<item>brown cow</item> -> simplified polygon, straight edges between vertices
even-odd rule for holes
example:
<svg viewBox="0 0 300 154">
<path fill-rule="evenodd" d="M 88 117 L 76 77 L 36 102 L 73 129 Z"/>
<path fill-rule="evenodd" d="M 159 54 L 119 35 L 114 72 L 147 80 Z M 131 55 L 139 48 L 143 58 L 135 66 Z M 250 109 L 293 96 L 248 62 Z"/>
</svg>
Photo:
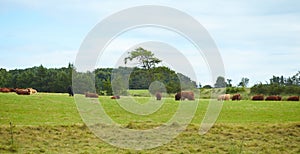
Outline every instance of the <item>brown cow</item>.
<svg viewBox="0 0 300 154">
<path fill-rule="evenodd" d="M 163 95 L 159 92 L 157 92 L 155 96 L 156 96 L 156 100 L 161 100 L 162 96 Z"/>
<path fill-rule="evenodd" d="M 230 94 L 222 94 L 224 95 L 219 95 L 218 97 L 218 101 L 229 100 L 230 100 Z"/>
<path fill-rule="evenodd" d="M 31 94 L 33 94 L 37 93 L 37 90 L 32 88 L 26 88 L 29 89 Z"/>
<path fill-rule="evenodd" d="M 30 89 L 26 88 L 28 89 L 19 89 L 17 88 L 15 89 L 17 94 L 20 95 L 30 95 L 31 93 L 30 94 Z"/>
<path fill-rule="evenodd" d="M 177 101 L 181 99 L 181 93 L 179 91 L 175 96 L 175 100 Z"/>
<path fill-rule="evenodd" d="M 111 96 L 111 99 L 120 99 L 120 96 L 116 95 L 117 96 Z"/>
<path fill-rule="evenodd" d="M 194 95 L 195 94 L 191 91 L 181 91 L 183 92 L 178 92 L 175 96 L 175 100 L 185 100 L 186 99 L 191 100 L 195 100 Z"/>
<path fill-rule="evenodd" d="M 288 97 L 287 101 L 299 101 L 299 96 L 291 96 L 289 97 Z"/>
<path fill-rule="evenodd" d="M 87 92 L 86 94 L 85 92 L 85 97 L 96 98 L 100 97 L 97 95 L 99 94 L 93 93 L 91 93 Z"/>
<path fill-rule="evenodd" d="M 194 95 L 195 94 L 191 91 L 183 91 L 181 95 L 181 99 L 183 100 L 186 99 L 191 100 L 195 100 Z"/>
<path fill-rule="evenodd" d="M 256 95 L 252 97 L 252 99 L 253 101 L 264 100 L 264 95 Z"/>
<path fill-rule="evenodd" d="M 267 98 L 264 100 L 269 101 L 281 101 L 282 97 L 280 96 L 276 96 L 272 95 L 272 96 L 265 97 Z"/>
<path fill-rule="evenodd" d="M 17 91 L 13 88 L 9 88 L 10 92 L 15 92 Z"/>
<path fill-rule="evenodd" d="M 241 100 L 241 95 L 239 94 L 234 94 L 232 98 L 232 100 L 239 100 L 237 101 Z"/>
<path fill-rule="evenodd" d="M 10 89 L 8 88 L 0 88 L 0 92 L 6 93 L 10 92 Z"/>
</svg>

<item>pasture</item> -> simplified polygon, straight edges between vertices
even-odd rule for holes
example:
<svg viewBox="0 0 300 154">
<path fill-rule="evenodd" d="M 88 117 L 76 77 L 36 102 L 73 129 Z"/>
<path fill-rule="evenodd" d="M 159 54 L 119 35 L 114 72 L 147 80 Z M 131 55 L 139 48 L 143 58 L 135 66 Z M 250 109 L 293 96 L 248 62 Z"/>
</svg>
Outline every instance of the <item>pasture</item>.
<svg viewBox="0 0 300 154">
<path fill-rule="evenodd" d="M 117 148 L 106 143 L 94 136 L 84 124 L 81 119 L 74 102 L 74 98 L 67 95 L 69 94 L 56 94 L 40 93 L 33 95 L 20 96 L 13 93 L 0 93 L 0 153 L 10 153 L 14 152 L 23 153 L 300 153 L 300 102 L 293 102 L 281 101 L 277 102 L 269 101 L 253 101 L 249 100 L 235 101 L 227 101 L 223 103 L 223 107 L 219 117 L 216 123 L 208 133 L 202 136 L 198 135 L 198 129 L 206 110 L 209 100 L 207 99 L 201 99 L 194 118 L 189 126 L 182 133 L 169 143 L 154 149 L 139 151 Z M 124 110 L 118 105 L 117 100 L 113 100 L 106 96 L 100 96 L 99 101 L 107 113 L 111 118 L 125 127 L 135 129 L 148 129 L 159 125 L 167 121 L 175 112 L 178 106 L 178 102 L 174 101 L 174 97 L 163 98 L 164 103 L 158 111 L 152 114 L 145 116 L 135 115 Z M 134 97 L 140 103 L 144 103 L 153 98 L 148 97 Z M 12 121 L 13 127 L 8 124 Z"/>
</svg>

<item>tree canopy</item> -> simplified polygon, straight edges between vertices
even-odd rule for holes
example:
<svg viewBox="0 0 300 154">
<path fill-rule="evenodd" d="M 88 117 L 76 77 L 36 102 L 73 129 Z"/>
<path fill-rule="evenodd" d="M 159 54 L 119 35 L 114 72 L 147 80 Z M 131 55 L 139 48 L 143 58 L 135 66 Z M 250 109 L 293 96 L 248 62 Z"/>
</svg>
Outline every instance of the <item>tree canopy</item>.
<svg viewBox="0 0 300 154">
<path fill-rule="evenodd" d="M 137 65 L 143 68 L 148 70 L 155 67 L 155 66 L 161 62 L 162 62 L 161 60 L 153 56 L 155 54 L 150 51 L 146 50 L 141 47 L 140 47 L 136 49 L 135 50 L 128 53 L 130 55 L 124 59 L 124 62 L 125 64 L 129 61 L 127 60 L 132 61 L 135 59 L 137 60 Z"/>
<path fill-rule="evenodd" d="M 69 64 L 68 67 L 56 68 L 46 68 L 42 65 L 33 67 L 32 68 L 20 69 L 11 70 L 7 71 L 6 69 L 0 69 L 0 87 L 22 88 L 29 88 L 29 87 L 37 89 L 38 91 L 47 92 L 67 92 L 67 89 L 70 84 L 71 86 L 72 80 L 72 71 L 74 71 L 74 68 L 72 64 Z"/>
<path fill-rule="evenodd" d="M 166 91 L 169 93 L 173 93 L 181 91 L 179 90 L 184 90 L 196 88 L 196 82 L 191 80 L 190 78 L 180 73 L 177 73 L 167 67 L 160 66 L 162 67 L 156 67 L 151 69 L 152 78 L 148 78 L 145 74 L 150 71 L 148 70 L 136 67 L 132 68 L 125 67 L 121 67 L 113 69 L 100 68 L 95 70 L 96 78 L 96 84 L 100 93 L 103 92 L 105 93 L 114 91 L 125 96 L 127 88 L 132 89 L 148 89 L 153 82 L 159 82 L 165 85 Z M 126 85 L 127 81 L 124 81 L 124 78 L 119 77 L 128 77 L 128 85 Z M 114 82 L 106 82 L 111 80 Z M 103 85 L 108 84 L 108 86 Z M 114 90 L 110 89 L 114 88 Z M 114 84 L 116 85 L 115 88 Z"/>
<path fill-rule="evenodd" d="M 217 79 L 215 84 L 214 85 L 215 88 L 225 88 L 227 84 L 226 83 L 225 78 L 221 76 L 220 75 Z"/>
<path fill-rule="evenodd" d="M 241 82 L 237 85 L 243 87 L 247 87 L 249 82 L 249 79 L 245 77 L 244 76 L 241 80 Z"/>
<path fill-rule="evenodd" d="M 300 72 L 297 73 L 291 77 L 278 76 L 274 76 L 270 79 L 270 83 L 263 84 L 261 83 L 256 84 L 252 87 L 251 88 L 251 93 L 256 94 L 274 95 L 285 94 L 289 94 L 300 95 Z"/>
</svg>

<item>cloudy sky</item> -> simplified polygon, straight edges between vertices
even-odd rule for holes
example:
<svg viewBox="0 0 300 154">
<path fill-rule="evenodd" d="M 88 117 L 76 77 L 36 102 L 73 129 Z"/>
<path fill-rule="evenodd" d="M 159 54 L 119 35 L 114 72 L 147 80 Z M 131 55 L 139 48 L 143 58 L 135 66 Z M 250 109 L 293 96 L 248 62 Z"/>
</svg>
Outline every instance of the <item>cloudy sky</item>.
<svg viewBox="0 0 300 154">
<path fill-rule="evenodd" d="M 59 67 L 66 66 L 69 62 L 74 63 L 82 42 L 95 25 L 111 15 L 121 10 L 140 5 L 160 5 L 175 8 L 193 17 L 207 30 L 215 42 L 222 57 L 225 69 L 226 77 L 232 79 L 234 84 L 238 84 L 242 77 L 249 77 L 251 86 L 256 83 L 268 81 L 274 75 L 292 76 L 300 70 L 300 2 L 295 0 L 274 0 L 230 1 L 199 1 L 195 0 L 187 2 L 177 0 L 162 1 L 158 0 L 133 2 L 112 0 L 108 1 L 94 0 L 89 1 L 69 0 L 62 1 L 16 0 L 0 0 L 0 68 L 13 69 L 42 65 L 46 67 Z M 110 43 L 99 59 L 96 67 L 114 67 L 118 65 L 128 50 L 137 45 L 149 41 L 156 41 L 165 43 L 181 52 L 188 60 L 194 69 L 197 81 L 203 84 L 212 84 L 210 73 L 205 60 L 185 38 L 167 29 L 156 27 L 140 27 L 121 34 Z M 181 21 L 180 17 L 175 17 L 169 20 L 176 20 Z M 172 67 L 172 64 L 163 63 L 163 65 Z M 160 50 L 154 47 L 148 46 L 154 50 Z M 163 49 L 155 52 L 164 52 Z M 142 16 L 143 12 L 137 14 Z"/>
</svg>

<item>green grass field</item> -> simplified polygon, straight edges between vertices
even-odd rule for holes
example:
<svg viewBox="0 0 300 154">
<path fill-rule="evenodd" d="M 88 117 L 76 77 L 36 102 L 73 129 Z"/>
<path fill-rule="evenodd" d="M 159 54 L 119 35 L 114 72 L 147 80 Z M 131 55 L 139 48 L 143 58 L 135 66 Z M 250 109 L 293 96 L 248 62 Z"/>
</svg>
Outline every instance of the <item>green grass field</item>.
<svg viewBox="0 0 300 154">
<path fill-rule="evenodd" d="M 279 102 L 263 101 L 254 102 L 249 100 L 244 100 L 237 102 L 229 101 L 223 103 L 223 107 L 219 117 L 216 123 L 208 133 L 202 136 L 198 135 L 198 129 L 204 115 L 209 102 L 207 99 L 201 99 L 194 117 L 190 125 L 177 137 L 169 143 L 153 149 L 140 151 L 117 148 L 106 143 L 98 138 L 85 126 L 80 117 L 73 99 L 66 94 L 55 94 L 39 93 L 35 95 L 25 96 L 20 96 L 13 93 L 5 94 L 0 92 L 0 153 L 10 153 L 14 152 L 21 153 L 300 153 L 300 102 L 291 102 L 283 101 Z M 129 126 L 134 129 L 148 129 L 159 125 L 167 121 L 175 112 L 178 106 L 178 102 L 174 101 L 172 97 L 164 98 L 164 103 L 158 111 L 152 114 L 145 116 L 136 115 L 123 110 L 116 101 L 102 95 L 99 100 L 107 113 L 114 120 L 124 126 Z M 147 97 L 134 97 L 140 103 L 144 103 L 153 98 Z M 9 124 L 11 121 L 13 125 L 12 132 Z"/>
</svg>

